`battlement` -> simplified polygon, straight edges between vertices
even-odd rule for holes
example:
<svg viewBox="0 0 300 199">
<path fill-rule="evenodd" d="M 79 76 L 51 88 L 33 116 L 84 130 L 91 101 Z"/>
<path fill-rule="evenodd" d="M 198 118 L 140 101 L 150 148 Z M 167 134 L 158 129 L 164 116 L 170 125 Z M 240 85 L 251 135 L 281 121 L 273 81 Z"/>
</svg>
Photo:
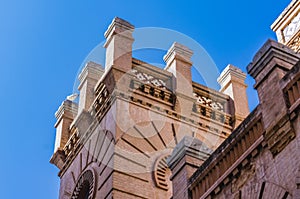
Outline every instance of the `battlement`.
<svg viewBox="0 0 300 199">
<path fill-rule="evenodd" d="M 132 57 L 132 50 L 134 26 L 121 18 L 114 18 L 104 35 L 106 39 L 104 46 L 106 48 L 105 67 L 93 62 L 88 62 L 79 74 L 79 102 L 75 102 L 76 95 L 68 96 L 56 113 L 56 137 L 55 150 L 50 162 L 59 168 L 60 186 L 60 198 L 167 198 L 180 199 L 203 198 L 282 198 L 300 198 L 299 147 L 300 121 L 300 71 L 299 38 L 300 1 L 294 0 L 271 27 L 277 34 L 279 42 L 268 40 L 256 54 L 247 68 L 248 73 L 254 78 L 259 100 L 258 106 L 249 114 L 245 80 L 246 74 L 238 68 L 230 64 L 221 73 L 217 81 L 221 87 L 219 91 L 192 81 L 193 56 L 197 56 L 190 48 L 174 41 L 164 57 L 165 66 L 160 68 Z"/>
<path fill-rule="evenodd" d="M 105 67 L 90 61 L 86 64 L 79 76 L 80 83 L 78 89 L 80 93 L 78 105 L 74 102 L 78 110 L 64 128 L 57 128 L 57 141 L 56 146 L 61 146 L 50 161 L 60 168 L 59 176 L 63 179 L 68 177 L 69 171 L 73 170 L 80 158 L 87 157 L 86 161 L 80 172 L 84 174 L 86 168 L 98 169 L 101 174 L 101 178 L 111 182 L 117 179 L 121 181 L 127 176 L 142 179 L 145 188 L 155 191 L 162 198 L 171 197 L 172 184 L 169 178 L 168 167 L 162 170 L 158 167 L 162 164 L 166 165 L 166 159 L 171 155 L 171 151 L 180 141 L 185 136 L 190 136 L 201 140 L 211 151 L 217 148 L 231 133 L 249 113 L 246 94 L 245 75 L 240 69 L 230 65 L 221 74 L 218 80 L 221 86 L 221 90 L 217 91 L 193 81 L 191 72 L 193 51 L 187 47 L 174 41 L 164 57 L 166 64 L 164 69 L 152 65 L 132 57 L 132 47 L 134 26 L 122 19 L 115 17 L 105 34 L 106 42 L 104 46 L 106 50 Z M 119 189 L 125 192 L 130 192 L 128 187 L 112 185 L 110 189 Z M 101 187 L 104 183 L 102 179 L 99 190 L 103 192 L 112 191 Z M 154 179 L 154 188 L 148 179 Z M 109 171 L 118 172 L 109 175 Z M 114 175 L 114 180 L 110 179 L 110 175 Z M 145 193 L 134 193 L 141 196 Z M 155 171 L 150 173 L 149 169 Z M 141 173 L 137 177 L 136 173 Z"/>
</svg>

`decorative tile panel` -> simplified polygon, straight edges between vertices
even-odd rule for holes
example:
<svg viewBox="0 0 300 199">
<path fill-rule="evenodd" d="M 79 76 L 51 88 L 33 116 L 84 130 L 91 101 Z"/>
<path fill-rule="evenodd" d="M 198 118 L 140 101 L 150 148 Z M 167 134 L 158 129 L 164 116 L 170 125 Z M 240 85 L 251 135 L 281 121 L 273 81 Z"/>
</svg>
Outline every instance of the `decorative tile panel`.
<svg viewBox="0 0 300 199">
<path fill-rule="evenodd" d="M 292 20 L 289 24 L 288 27 L 287 25 L 283 31 L 283 33 L 285 40 L 285 42 L 289 41 L 296 32 L 298 29 L 299 31 L 300 23 L 300 13 L 298 13 Z"/>
<path fill-rule="evenodd" d="M 219 102 L 215 101 L 208 97 L 202 96 L 197 93 L 193 93 L 196 98 L 197 98 L 197 102 L 205 106 L 207 106 L 215 110 L 222 111 L 223 113 L 225 109 L 224 108 L 224 103 Z"/>
<path fill-rule="evenodd" d="M 137 79 L 145 83 L 146 84 L 152 84 L 154 86 L 162 88 L 166 88 L 166 82 L 163 80 L 153 76 L 141 71 L 135 70 L 137 69 L 133 69 L 131 70 L 132 74 L 134 74 Z"/>
</svg>

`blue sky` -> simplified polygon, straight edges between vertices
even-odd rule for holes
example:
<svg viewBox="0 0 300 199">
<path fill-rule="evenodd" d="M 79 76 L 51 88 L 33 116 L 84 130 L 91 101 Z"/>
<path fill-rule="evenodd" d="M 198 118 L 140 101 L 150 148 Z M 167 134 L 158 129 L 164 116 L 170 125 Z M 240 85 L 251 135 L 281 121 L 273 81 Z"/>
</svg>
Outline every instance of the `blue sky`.
<svg viewBox="0 0 300 199">
<path fill-rule="evenodd" d="M 271 24 L 291 0 L 281 0 L 223 1 L 219 0 L 211 1 L 188 0 L 184 1 L 162 1 L 158 0 L 146 1 L 137 0 L 83 1 L 55 0 L 49 1 L 33 0 L 23 1 L 12 0 L 0 2 L 0 40 L 1 74 L 0 82 L 1 90 L 1 141 L 0 150 L 2 154 L 0 168 L 0 188 L 1 198 L 10 199 L 52 199 L 58 197 L 59 181 L 57 176 L 58 170 L 48 162 L 53 152 L 55 133 L 54 125 L 55 121 L 54 113 L 65 97 L 73 92 L 73 86 L 78 69 L 89 52 L 98 44 L 104 40 L 103 34 L 113 18 L 118 16 L 131 22 L 136 28 L 143 27 L 162 27 L 178 31 L 192 38 L 201 44 L 210 55 L 221 71 L 229 63 L 239 67 L 244 71 L 254 55 L 263 43 L 269 38 L 275 39 L 275 35 L 270 29 Z M 252 110 L 257 104 L 256 92 L 252 89 L 253 81 L 248 77 L 250 106 Z"/>
</svg>

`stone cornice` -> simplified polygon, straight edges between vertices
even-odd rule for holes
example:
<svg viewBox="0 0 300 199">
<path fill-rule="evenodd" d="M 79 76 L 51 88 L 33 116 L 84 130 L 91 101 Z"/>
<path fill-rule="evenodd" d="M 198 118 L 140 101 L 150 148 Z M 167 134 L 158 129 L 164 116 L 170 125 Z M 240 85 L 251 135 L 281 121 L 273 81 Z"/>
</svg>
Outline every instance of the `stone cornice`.
<svg viewBox="0 0 300 199">
<path fill-rule="evenodd" d="M 125 38 L 133 42 L 134 40 L 132 36 L 132 32 L 134 31 L 134 26 L 128 22 L 120 18 L 116 17 L 115 17 L 110 25 L 104 35 L 106 39 L 104 46 L 106 48 L 114 36 L 117 35 L 121 37 Z"/>
<path fill-rule="evenodd" d="M 263 76 L 266 77 L 273 69 L 273 68 L 277 66 L 283 68 L 284 70 L 288 70 L 299 61 L 300 57 L 300 54 L 296 54 L 293 50 L 288 47 L 273 40 L 269 39 L 256 54 L 253 59 L 252 63 L 251 63 L 247 66 L 247 70 L 250 75 L 256 79 L 258 78 L 256 78 L 264 69 Z M 255 87 L 256 86 L 260 84 L 260 83 L 263 79 L 263 77 L 262 77 L 257 80 Z"/>
<path fill-rule="evenodd" d="M 104 70 L 101 65 L 94 62 L 88 62 L 84 68 L 82 70 L 78 77 L 80 83 L 78 87 L 79 91 L 80 89 L 87 78 L 93 79 L 94 81 L 98 81 L 103 73 L 104 73 Z"/>
<path fill-rule="evenodd" d="M 193 51 L 185 46 L 176 42 L 174 42 L 171 47 L 168 51 L 166 55 L 164 56 L 164 60 L 167 64 L 165 70 L 167 70 L 169 66 L 170 66 L 174 59 L 182 61 L 187 63 L 190 65 L 192 65 L 191 58 L 193 54 Z"/>
<path fill-rule="evenodd" d="M 122 19 L 118 17 L 115 17 L 112 21 L 107 30 L 104 34 L 105 38 L 107 38 L 113 34 L 118 34 L 125 31 L 131 31 L 131 33 L 134 29 L 134 26 L 127 21 Z"/>
<path fill-rule="evenodd" d="M 216 121 L 209 118 L 204 117 L 196 113 L 192 113 L 192 115 L 196 115 L 200 119 L 198 120 L 192 119 L 191 117 L 187 117 L 182 115 L 171 109 L 168 109 L 154 105 L 150 103 L 147 103 L 137 98 L 128 99 L 130 98 L 122 96 L 120 99 L 127 99 L 128 101 L 129 102 L 141 107 L 146 108 L 152 111 L 165 116 L 176 121 L 181 122 L 190 126 L 219 137 L 225 139 L 229 136 L 229 132 L 233 131 L 232 130 L 232 126 L 227 125 Z M 226 129 L 225 132 L 221 132 L 216 129 L 211 127 L 215 125 L 219 125 Z M 212 126 L 206 126 L 201 122 L 200 121 L 210 122 Z"/>
<path fill-rule="evenodd" d="M 56 166 L 60 169 L 62 169 L 65 161 L 65 154 L 63 150 L 57 149 L 59 150 L 55 151 L 50 160 L 50 163 L 55 165 Z"/>
<path fill-rule="evenodd" d="M 183 157 L 187 155 L 204 161 L 205 160 L 206 160 L 213 151 L 207 147 L 204 143 L 196 138 L 188 136 L 184 136 L 184 137 L 176 146 L 173 151 L 171 156 L 167 159 L 167 162 L 169 166 L 171 169 L 176 166 L 176 165 Z"/>
<path fill-rule="evenodd" d="M 285 26 L 291 21 L 294 16 L 293 12 L 295 12 L 296 8 L 300 5 L 300 1 L 296 0 L 293 0 L 285 9 L 275 21 L 271 26 L 271 28 L 273 31 L 277 31 L 280 27 Z"/>
<path fill-rule="evenodd" d="M 243 71 L 238 68 L 230 64 L 229 64 L 222 72 L 217 80 L 220 85 L 224 85 L 222 86 L 225 87 L 225 84 L 230 83 L 228 82 L 234 81 L 238 83 L 242 84 L 246 86 L 244 82 L 246 78 L 246 75 Z"/>
<path fill-rule="evenodd" d="M 70 118 L 68 119 L 73 119 L 77 114 L 78 108 L 78 104 L 69 100 L 64 100 L 61 105 L 57 111 L 56 110 L 55 116 L 57 119 L 57 123 L 56 121 L 55 127 L 56 127 L 63 117 Z"/>
</svg>

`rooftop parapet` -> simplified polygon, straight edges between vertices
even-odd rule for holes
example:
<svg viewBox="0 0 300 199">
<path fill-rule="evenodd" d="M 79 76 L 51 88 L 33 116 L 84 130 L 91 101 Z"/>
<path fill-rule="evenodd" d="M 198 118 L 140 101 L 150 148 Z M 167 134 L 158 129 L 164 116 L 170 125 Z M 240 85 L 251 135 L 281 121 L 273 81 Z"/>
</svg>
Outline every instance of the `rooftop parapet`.
<svg viewBox="0 0 300 199">
<path fill-rule="evenodd" d="M 247 96 L 246 92 L 247 86 L 245 83 L 246 74 L 244 73 L 238 68 L 234 66 L 229 64 L 223 71 L 220 75 L 218 79 L 218 82 L 221 86 L 220 92 L 221 92 L 230 96 L 233 101 L 230 106 L 231 110 L 230 109 L 231 114 L 235 115 L 235 122 L 234 126 L 236 127 L 246 118 L 249 113 L 248 99 Z"/>
</svg>

